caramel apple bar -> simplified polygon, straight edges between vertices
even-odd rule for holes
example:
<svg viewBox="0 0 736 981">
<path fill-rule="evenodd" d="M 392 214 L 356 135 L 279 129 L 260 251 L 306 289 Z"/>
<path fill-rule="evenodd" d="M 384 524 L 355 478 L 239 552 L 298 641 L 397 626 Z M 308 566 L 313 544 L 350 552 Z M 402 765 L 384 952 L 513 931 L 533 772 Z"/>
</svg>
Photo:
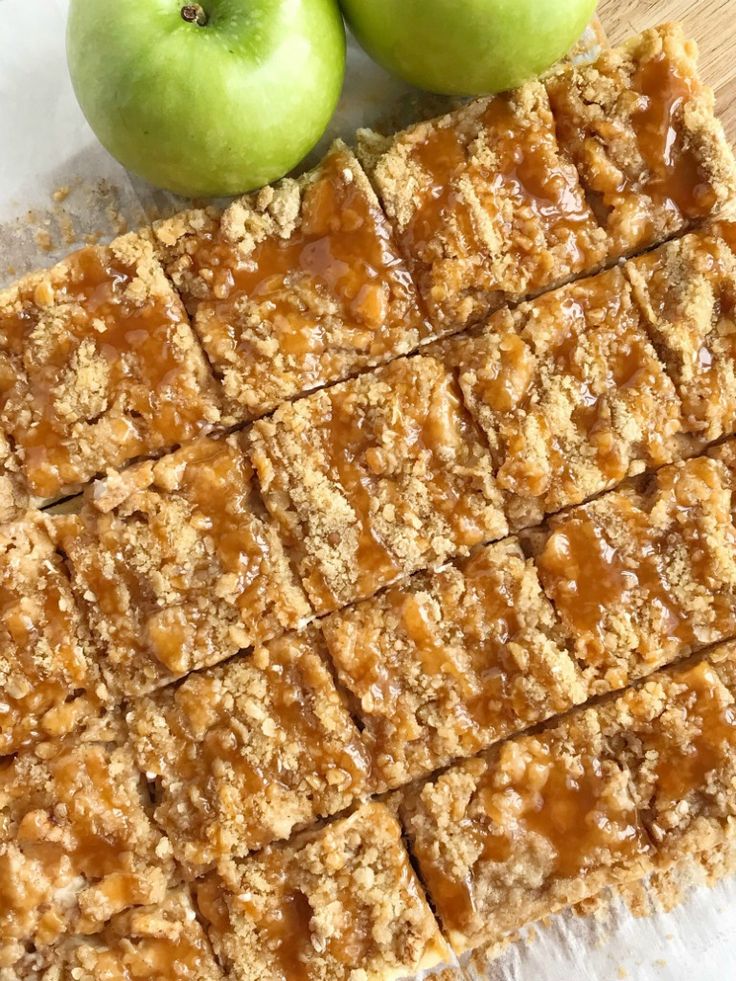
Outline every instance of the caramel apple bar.
<svg viewBox="0 0 736 981">
<path fill-rule="evenodd" d="M 160 786 L 155 818 L 170 836 L 176 857 L 195 876 L 228 856 L 243 856 L 289 834 L 295 829 L 342 810 L 367 791 L 368 760 L 359 735 L 339 695 L 323 659 L 319 635 L 309 632 L 283 637 L 215 669 L 191 675 L 179 687 L 166 689 L 131 705 L 128 721 L 139 767 Z"/>
<path fill-rule="evenodd" d="M 371 175 L 385 209 L 395 227 L 399 243 L 435 327 L 445 334 L 478 322 L 508 302 L 536 294 L 601 266 L 606 256 L 606 238 L 589 207 L 573 164 L 559 149 L 554 122 L 545 90 L 540 82 L 532 82 L 507 95 L 476 101 L 444 117 L 416 125 L 388 140 L 363 132 L 359 152 Z"/>
<path fill-rule="evenodd" d="M 191 898 L 186 890 L 179 888 L 169 892 L 160 904 L 128 910 L 115 916 L 98 932 L 92 935 L 71 937 L 50 948 L 28 951 L 15 966 L 2 972 L 3 981 L 124 981 L 224 981 L 224 976 L 216 962 L 204 929 L 199 922 Z"/>
<path fill-rule="evenodd" d="M 153 826 L 132 754 L 124 742 L 119 719 L 111 718 L 103 724 L 96 720 L 83 737 L 46 743 L 0 762 L 0 966 L 11 969 L 29 950 L 44 951 L 67 935 L 97 933 L 115 915 L 131 907 L 163 901 L 170 872 L 170 844 Z"/>
<path fill-rule="evenodd" d="M 60 542 L 70 562 L 74 587 L 102 644 L 102 666 L 111 688 L 129 696 L 149 691 L 193 669 L 216 663 L 261 640 L 276 636 L 306 621 L 312 612 L 272 524 L 258 496 L 254 475 L 244 449 L 245 436 L 239 434 L 224 438 L 206 437 L 158 460 L 145 462 L 90 487 L 79 514 L 57 518 Z"/>
<path fill-rule="evenodd" d="M 130 234 L 105 247 L 91 247 L 74 254 L 49 271 L 34 274 L 0 294 L 0 422 L 17 453 L 25 480 L 32 495 L 45 500 L 72 493 L 89 479 L 111 467 L 121 467 L 138 456 L 151 455 L 191 439 L 220 420 L 219 391 L 190 326 L 184 308 L 155 257 L 151 243 L 143 236 Z"/>
<path fill-rule="evenodd" d="M 25 517 L 0 527 L 0 757 L 14 753 L 36 741 L 59 737 L 72 731 L 81 718 L 98 708 L 107 695 L 97 666 L 96 653 L 76 603 L 63 563 L 46 531 L 41 513 L 28 512 Z"/>
<path fill-rule="evenodd" d="M 223 876 L 211 876 L 197 888 L 197 899 L 217 955 L 234 981 L 289 981 L 297 977 L 306 981 L 393 981 L 439 965 L 450 955 L 402 844 L 400 825 L 384 805 L 372 802 L 337 822 L 280 847 L 272 847 L 244 861 L 232 864 Z"/>
<path fill-rule="evenodd" d="M 736 166 L 720 123 L 714 116 L 714 96 L 697 78 L 697 46 L 685 38 L 681 25 L 670 24 L 645 32 L 619 48 L 604 51 L 595 64 L 567 66 L 546 82 L 561 149 L 575 161 L 585 193 L 606 233 L 611 260 L 646 249 L 722 210 L 736 195 Z"/>
<path fill-rule="evenodd" d="M 736 223 L 722 222 L 683 237 L 626 264 L 625 269 L 644 314 L 654 343 L 666 363 L 682 403 L 685 430 L 703 442 L 711 442 L 736 431 Z"/>
<path fill-rule="evenodd" d="M 671 462 L 681 450 L 677 437 L 682 427 L 680 405 L 673 386 L 650 343 L 641 314 L 622 271 L 614 269 L 547 294 L 512 311 L 498 312 L 477 336 L 452 339 L 430 350 L 458 372 L 465 404 L 484 431 L 491 450 L 497 484 L 505 494 L 512 529 L 537 524 L 544 516 L 581 502 L 622 481 L 627 476 Z"/>
<path fill-rule="evenodd" d="M 529 535 L 542 585 L 572 639 L 573 651 L 593 692 L 621 688 L 658 667 L 698 649 L 736 634 L 736 531 L 732 518 L 732 495 L 729 472 L 723 463 L 702 457 L 664 469 L 551 520 L 546 531 L 535 531 Z"/>
<path fill-rule="evenodd" d="M 394 585 L 378 596 L 341 611 L 320 622 L 341 683 L 352 694 L 365 741 L 372 754 L 375 780 L 382 789 L 397 787 L 449 763 L 452 759 L 470 756 L 502 738 L 566 710 L 587 697 L 578 668 L 566 650 L 564 636 L 531 561 L 525 559 L 518 542 L 510 539 L 479 550 L 469 559 Z"/>
<path fill-rule="evenodd" d="M 410 277 L 393 241 L 391 228 L 358 161 L 344 144 L 338 142 L 315 171 L 297 180 L 289 179 L 239 200 L 221 214 L 211 211 L 187 212 L 153 228 L 159 254 L 192 315 L 193 324 L 228 397 L 230 417 L 242 420 L 263 415 L 282 401 L 414 349 L 431 334 Z"/>
<path fill-rule="evenodd" d="M 632 774 L 635 797 L 648 832 L 656 847 L 657 864 L 666 867 L 688 855 L 711 851 L 733 836 L 736 820 L 736 645 L 730 643 L 708 654 L 707 658 L 693 665 L 657 674 L 646 685 L 628 692 L 600 711 L 601 725 L 612 753 Z"/>
<path fill-rule="evenodd" d="M 294 551 L 307 594 L 318 612 L 326 612 L 371 594 L 401 576 L 506 534 L 507 526 L 484 438 L 463 406 L 453 375 L 435 359 L 419 357 L 401 360 L 278 409 L 272 418 L 253 424 L 252 454 L 266 505 L 278 523 L 284 542 Z"/>
<path fill-rule="evenodd" d="M 654 849 L 639 812 L 629 769 L 612 758 L 596 710 L 579 711 L 547 732 L 506 742 L 486 756 L 460 763 L 406 795 L 401 813 L 421 875 L 445 932 L 458 955 L 481 944 L 501 940 L 529 923 L 590 896 L 615 883 L 642 876 L 651 868 Z"/>
</svg>

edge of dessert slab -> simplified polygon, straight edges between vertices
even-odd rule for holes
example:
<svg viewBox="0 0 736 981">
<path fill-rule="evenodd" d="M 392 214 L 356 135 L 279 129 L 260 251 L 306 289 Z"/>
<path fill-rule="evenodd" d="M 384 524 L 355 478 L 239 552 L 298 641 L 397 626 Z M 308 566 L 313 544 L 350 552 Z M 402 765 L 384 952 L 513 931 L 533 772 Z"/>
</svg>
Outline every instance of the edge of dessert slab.
<svg viewBox="0 0 736 981">
<path fill-rule="evenodd" d="M 664 0 L 646 5 L 637 0 L 599 0 L 597 15 L 591 27 L 602 46 L 618 45 L 630 37 L 665 20 L 682 21 L 689 36 L 696 38 L 700 52 L 699 63 L 702 77 L 715 91 L 718 112 L 731 145 L 736 144 L 736 61 L 731 56 L 734 34 L 734 23 L 727 4 L 717 0 L 700 0 L 696 4 L 685 0 Z M 691 856 L 668 872 L 610 889 L 571 912 L 585 918 L 598 916 L 602 912 L 604 923 L 611 907 L 618 904 L 639 917 L 670 911 L 687 901 L 693 890 L 699 886 L 713 887 L 717 882 L 736 873 L 736 856 L 726 850 L 722 854 Z M 491 944 L 487 950 L 481 949 L 464 959 L 474 981 L 497 978 L 493 965 L 508 946 Z M 609 932 L 604 925 L 599 943 L 605 944 Z M 552 917 L 548 927 L 566 914 L 560 913 Z M 625 968 L 619 967 L 620 977 L 628 976 Z M 461 976 L 449 972 L 445 981 Z M 612 954 L 611 970 L 615 970 L 615 954 Z"/>
</svg>

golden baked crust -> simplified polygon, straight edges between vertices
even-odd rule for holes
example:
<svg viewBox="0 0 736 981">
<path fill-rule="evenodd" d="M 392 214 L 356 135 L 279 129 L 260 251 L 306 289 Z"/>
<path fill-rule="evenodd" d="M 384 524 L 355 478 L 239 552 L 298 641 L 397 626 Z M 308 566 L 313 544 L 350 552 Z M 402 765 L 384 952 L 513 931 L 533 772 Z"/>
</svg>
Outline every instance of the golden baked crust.
<svg viewBox="0 0 736 981">
<path fill-rule="evenodd" d="M 170 873 L 170 844 L 152 825 L 132 754 L 125 744 L 117 717 L 109 719 L 109 732 L 97 725 L 82 737 L 43 744 L 0 762 L 0 967 L 11 968 L 32 946 L 41 951 L 66 935 L 97 933 L 112 916 L 130 907 L 159 902 L 164 898 Z"/>
<path fill-rule="evenodd" d="M 610 258 L 616 259 L 645 249 L 707 217 L 717 213 L 736 198 L 736 165 L 719 121 L 714 116 L 714 95 L 697 80 L 697 45 L 686 39 L 681 25 L 668 24 L 641 34 L 622 47 L 606 50 L 594 65 L 568 66 L 546 82 L 560 143 L 576 164 L 588 198 L 607 233 Z"/>
<path fill-rule="evenodd" d="M 369 763 L 358 732 L 343 705 L 322 658 L 321 641 L 316 633 L 288 635 L 218 668 L 192 675 L 180 685 L 134 703 L 127 718 L 139 767 L 160 784 L 156 819 L 169 835 L 176 857 L 195 875 L 231 856 L 243 856 L 276 840 L 289 837 L 293 830 L 341 810 L 365 793 Z"/>
<path fill-rule="evenodd" d="M 216 962 L 203 927 L 199 923 L 191 898 L 186 890 L 179 888 L 169 892 L 160 904 L 129 910 L 112 918 L 101 931 L 92 935 L 67 938 L 52 948 L 28 952 L 14 968 L 0 971 L 1 981 L 224 981 L 224 976 Z"/>
<path fill-rule="evenodd" d="M 449 763 L 454 758 L 469 756 L 511 734 L 584 701 L 586 693 L 576 665 L 565 649 L 562 631 L 540 586 L 534 565 L 524 557 L 517 541 L 511 539 L 480 550 L 469 559 L 397 584 L 381 594 L 320 621 L 341 684 L 350 692 L 374 761 L 374 779 L 379 789 L 398 787 Z"/>
<path fill-rule="evenodd" d="M 0 294 L 0 422 L 13 441 L 30 492 L 42 499 L 72 493 L 96 474 L 187 441 L 220 420 L 219 389 L 206 364 L 181 303 L 155 258 L 152 246 L 145 236 L 130 234 L 105 247 L 88 248 L 74 254 L 50 270 L 29 277 Z"/>
<path fill-rule="evenodd" d="M 707 455 L 710 458 L 718 461 L 726 467 L 728 484 L 732 491 L 736 491 L 736 438 L 730 438 L 719 444 L 710 448 Z M 736 513 L 736 501 L 734 501 L 734 510 Z"/>
<path fill-rule="evenodd" d="M 20 462 L 8 436 L 0 430 L 0 523 L 4 524 L 21 516 L 29 506 L 30 497 L 27 485 L 21 473 Z M 3 370 L 2 357 L 0 353 L 0 374 Z"/>
<path fill-rule="evenodd" d="M 524 737 L 501 744 L 492 754 L 461 763 L 406 795 L 402 816 L 421 875 L 447 936 L 458 954 L 484 943 L 500 940 L 530 922 L 583 899 L 622 879 L 640 877 L 650 865 L 653 850 L 632 794 L 631 774 L 609 755 L 595 710 L 581 711 L 541 735 Z"/>
<path fill-rule="evenodd" d="M 685 430 L 703 442 L 711 442 L 733 432 L 736 425 L 736 223 L 722 222 L 679 239 L 626 264 L 625 271 L 633 286 L 635 295 L 646 317 L 653 341 L 664 360 L 682 401 Z"/>
<path fill-rule="evenodd" d="M 543 587 L 571 637 L 574 651 L 593 690 L 619 688 L 692 651 L 735 634 L 736 532 L 732 518 L 732 495 L 729 473 L 723 464 L 701 457 L 664 469 L 634 485 L 625 486 L 551 521 L 546 535 L 532 543 L 538 553 L 536 561 Z"/>
<path fill-rule="evenodd" d="M 66 572 L 46 532 L 43 515 L 29 511 L 24 518 L 0 526 L 0 757 L 16 752 L 41 739 L 58 738 L 70 732 L 85 715 L 98 709 L 107 696 L 99 674 L 96 655 L 89 635 L 73 596 Z"/>
<path fill-rule="evenodd" d="M 214 664 L 261 640 L 271 638 L 306 621 L 312 613 L 275 530 L 260 501 L 252 469 L 244 450 L 243 434 L 222 438 L 203 438 L 159 460 L 138 465 L 90 487 L 80 514 L 57 519 L 61 546 L 70 559 L 74 587 L 103 646 L 102 667 L 112 689 L 130 695 L 149 691 L 196 668 Z"/>
<path fill-rule="evenodd" d="M 370 133 L 360 134 L 359 154 L 369 169 L 384 207 L 397 230 L 398 240 L 436 329 L 445 334 L 481 320 L 508 301 L 539 293 L 578 275 L 594 272 L 602 263 L 606 250 L 605 238 L 585 200 L 574 166 L 559 150 L 553 120 L 545 90 L 540 82 L 533 82 L 508 95 L 476 101 L 444 117 L 419 124 L 383 142 Z"/>
<path fill-rule="evenodd" d="M 402 360 L 279 409 L 271 419 L 254 423 L 252 454 L 266 505 L 277 521 L 284 541 L 295 553 L 305 588 L 317 612 L 325 612 L 372 594 L 400 576 L 440 562 L 485 541 L 501 537 L 508 532 L 484 439 L 462 405 L 454 377 L 434 359 L 419 357 Z"/>
<path fill-rule="evenodd" d="M 367 178 L 351 151 L 338 141 L 316 170 L 297 180 L 288 179 L 235 202 L 221 215 L 211 211 L 188 212 L 154 227 L 156 245 L 166 269 L 183 296 L 200 339 L 227 394 L 232 420 L 255 418 L 276 407 L 282 401 L 414 349 L 430 335 L 430 328 L 421 312 L 412 281 L 394 245 L 391 230 Z"/>
<path fill-rule="evenodd" d="M 327 827 L 281 847 L 273 847 L 228 868 L 223 878 L 211 877 L 197 891 L 197 899 L 217 955 L 234 981 L 271 981 L 299 976 L 314 981 L 393 981 L 439 964 L 450 955 L 410 864 L 396 819 L 382 804 L 371 803 Z"/>
<path fill-rule="evenodd" d="M 488 437 L 498 486 L 507 495 L 507 510 L 512 530 L 536 524 L 546 515 L 581 502 L 635 474 L 672 462 L 680 449 L 676 439 L 682 425 L 679 399 L 650 342 L 629 286 L 619 268 L 549 293 L 512 311 L 498 312 L 477 336 L 449 340 L 429 350 L 457 370 L 465 403 Z"/>
</svg>

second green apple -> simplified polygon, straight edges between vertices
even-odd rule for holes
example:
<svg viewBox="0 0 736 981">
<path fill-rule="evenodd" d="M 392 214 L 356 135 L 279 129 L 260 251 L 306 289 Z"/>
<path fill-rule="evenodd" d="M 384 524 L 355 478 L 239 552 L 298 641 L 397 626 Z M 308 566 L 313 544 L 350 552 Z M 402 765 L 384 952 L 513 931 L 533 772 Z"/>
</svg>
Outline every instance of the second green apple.
<svg viewBox="0 0 736 981">
<path fill-rule="evenodd" d="M 566 54 L 580 36 L 595 10 L 595 0 L 341 0 L 346 17 L 355 35 L 367 52 L 387 69 L 417 87 L 439 93 L 457 95 L 477 95 L 508 90 L 541 73 Z"/>
</svg>

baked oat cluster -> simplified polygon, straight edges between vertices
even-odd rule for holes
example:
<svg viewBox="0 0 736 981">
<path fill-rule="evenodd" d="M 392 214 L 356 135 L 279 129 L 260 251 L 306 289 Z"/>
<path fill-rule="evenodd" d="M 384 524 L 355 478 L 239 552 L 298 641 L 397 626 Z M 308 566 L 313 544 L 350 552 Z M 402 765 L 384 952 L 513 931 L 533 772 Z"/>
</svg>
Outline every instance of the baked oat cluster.
<svg viewBox="0 0 736 981">
<path fill-rule="evenodd" d="M 563 65 L 547 78 L 390 136 L 361 132 L 356 153 L 338 142 L 313 172 L 245 197 L 223 210 L 195 210 L 79 254 L 0 293 L 0 957 L 0 981 L 396 981 L 507 940 L 527 924 L 610 888 L 664 873 L 685 856 L 715 855 L 736 845 L 736 209 L 736 165 L 696 70 L 694 46 L 669 24 L 585 66 Z"/>
</svg>

